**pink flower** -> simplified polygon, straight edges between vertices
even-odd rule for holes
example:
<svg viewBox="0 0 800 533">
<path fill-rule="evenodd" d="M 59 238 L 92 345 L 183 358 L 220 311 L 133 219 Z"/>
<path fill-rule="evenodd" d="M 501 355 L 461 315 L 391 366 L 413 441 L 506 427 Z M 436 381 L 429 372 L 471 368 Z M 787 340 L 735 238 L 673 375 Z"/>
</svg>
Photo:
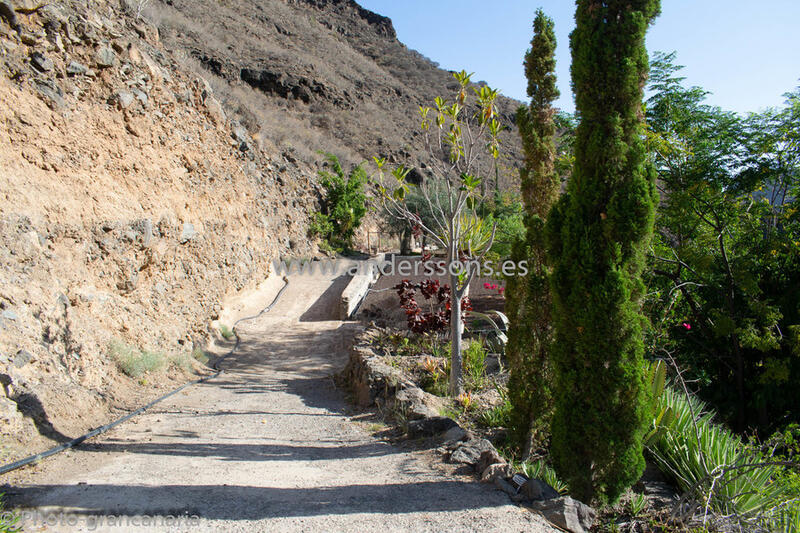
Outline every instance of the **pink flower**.
<svg viewBox="0 0 800 533">
<path fill-rule="evenodd" d="M 496 290 L 497 289 L 497 285 L 496 284 L 492 284 L 490 288 L 493 290 Z"/>
<path fill-rule="evenodd" d="M 491 288 L 491 284 L 487 282 L 483 284 L 483 285 L 485 289 L 489 289 Z"/>
<path fill-rule="evenodd" d="M 691 330 L 691 325 L 689 323 L 683 322 L 682 325 L 686 330 Z"/>
<path fill-rule="evenodd" d="M 498 292 L 501 296 L 504 293 L 505 289 L 505 287 L 500 287 L 498 288 Z"/>
</svg>

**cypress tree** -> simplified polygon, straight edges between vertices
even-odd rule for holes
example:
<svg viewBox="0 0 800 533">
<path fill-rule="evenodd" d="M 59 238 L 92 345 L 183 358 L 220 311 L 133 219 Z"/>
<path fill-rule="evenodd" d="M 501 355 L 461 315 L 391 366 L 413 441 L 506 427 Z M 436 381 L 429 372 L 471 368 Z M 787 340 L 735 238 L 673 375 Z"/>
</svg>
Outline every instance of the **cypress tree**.
<svg viewBox="0 0 800 533">
<path fill-rule="evenodd" d="M 660 0 L 577 0 L 576 27 L 571 35 L 572 81 L 580 123 L 576 132 L 574 169 L 566 192 L 554 206 L 548 219 L 547 236 L 548 253 L 553 263 L 552 281 L 556 337 L 552 352 L 555 380 L 551 451 L 556 470 L 569 485 L 572 494 L 584 501 L 612 502 L 641 475 L 644 465 L 642 446 L 648 400 L 643 380 L 643 318 L 640 307 L 644 291 L 641 275 L 646 249 L 651 238 L 656 200 L 655 172 L 648 160 L 644 144 L 642 95 L 649 68 L 644 34 L 660 10 Z"/>
<path fill-rule="evenodd" d="M 511 425 L 513 440 L 529 453 L 531 447 L 540 444 L 549 430 L 549 420 L 552 409 L 552 397 L 550 387 L 549 349 L 552 342 L 551 313 L 551 301 L 543 235 L 546 217 L 559 194 L 560 180 L 554 169 L 556 128 L 552 103 L 560 95 L 556 86 L 555 57 L 556 42 L 553 21 L 538 9 L 533 25 L 534 35 L 524 61 L 525 73 L 528 81 L 527 94 L 531 99 L 529 107 L 521 106 L 516 115 L 524 152 L 524 165 L 520 172 L 526 231 L 525 240 L 515 244 L 512 258 L 517 262 L 527 259 L 529 271 L 526 276 L 514 276 L 507 280 L 507 309 L 511 321 L 507 350 L 510 371 L 509 386 L 509 398 L 513 407 Z"/>
</svg>

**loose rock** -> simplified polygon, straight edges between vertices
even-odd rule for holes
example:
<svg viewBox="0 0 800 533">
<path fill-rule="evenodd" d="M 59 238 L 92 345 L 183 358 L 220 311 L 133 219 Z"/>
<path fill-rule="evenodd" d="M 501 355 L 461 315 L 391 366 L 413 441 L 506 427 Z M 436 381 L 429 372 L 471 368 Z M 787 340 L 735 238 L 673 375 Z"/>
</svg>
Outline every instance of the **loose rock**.
<svg viewBox="0 0 800 533">
<path fill-rule="evenodd" d="M 48 2 L 44 0 L 14 0 L 15 10 L 18 12 L 28 14 L 37 11 L 47 4 Z"/>
<path fill-rule="evenodd" d="M 559 498 L 546 500 L 539 502 L 532 502 L 532 509 L 542 514 L 548 521 L 561 528 L 572 533 L 584 533 L 590 530 L 596 517 L 596 511 L 583 503 L 568 496 Z"/>
<path fill-rule="evenodd" d="M 34 85 L 37 90 L 51 109 L 58 109 L 63 107 L 65 103 L 63 97 L 63 93 L 61 89 L 54 81 L 50 80 L 36 79 L 34 81 Z"/>
<path fill-rule="evenodd" d="M 75 61 L 70 61 L 66 68 L 67 75 L 84 75 L 88 73 L 89 68 L 82 64 Z"/>
<path fill-rule="evenodd" d="M 127 109 L 134 101 L 134 96 L 130 92 L 124 91 L 118 91 L 115 95 L 114 99 L 116 103 L 120 109 Z"/>
<path fill-rule="evenodd" d="M 51 71 L 54 67 L 54 62 L 42 54 L 38 52 L 34 52 L 31 56 L 31 64 L 38 70 L 42 72 L 46 72 Z"/>
<path fill-rule="evenodd" d="M 14 29 L 17 29 L 19 25 L 17 17 L 14 9 L 10 3 L 4 0 L 0 2 L 0 19 L 6 20 L 9 25 Z"/>
<path fill-rule="evenodd" d="M 117 64 L 117 59 L 116 54 L 112 48 L 108 47 L 102 47 L 97 50 L 95 55 L 95 59 L 98 66 L 102 68 L 106 68 L 113 67 Z"/>
<path fill-rule="evenodd" d="M 496 464 L 504 464 L 507 462 L 499 454 L 496 449 L 492 448 L 492 449 L 483 451 L 480 456 L 478 461 L 475 466 L 476 472 L 480 474 L 486 470 L 490 466 Z"/>
<path fill-rule="evenodd" d="M 500 463 L 490 465 L 484 470 L 481 476 L 481 482 L 488 483 L 494 483 L 497 478 L 504 480 L 513 476 L 514 474 L 514 470 L 512 466 L 508 464 L 498 464 Z"/>
<path fill-rule="evenodd" d="M 184 244 L 190 240 L 196 235 L 196 231 L 193 225 L 189 222 L 185 222 L 182 228 L 182 232 L 179 239 L 180 244 Z"/>
<path fill-rule="evenodd" d="M 14 367 L 18 368 L 22 368 L 30 362 L 32 358 L 32 354 L 25 350 L 21 350 L 17 352 L 13 362 Z"/>
<path fill-rule="evenodd" d="M 520 488 L 520 492 L 526 496 L 530 501 L 538 501 L 559 498 L 559 493 L 544 481 L 537 479 L 530 479 Z"/>
</svg>

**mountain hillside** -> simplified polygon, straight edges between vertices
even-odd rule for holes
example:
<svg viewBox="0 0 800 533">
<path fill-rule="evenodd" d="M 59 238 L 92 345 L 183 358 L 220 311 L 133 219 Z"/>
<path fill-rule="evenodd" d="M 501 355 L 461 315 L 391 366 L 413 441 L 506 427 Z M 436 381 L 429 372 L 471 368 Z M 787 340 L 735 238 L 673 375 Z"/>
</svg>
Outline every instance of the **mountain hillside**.
<svg viewBox="0 0 800 533">
<path fill-rule="evenodd" d="M 419 105 L 431 105 L 436 96 L 452 99 L 457 85 L 450 72 L 438 68 L 436 64 L 398 41 L 390 19 L 364 9 L 352 0 L 225 0 L 173 0 L 149 3 L 143 14 L 159 26 L 165 45 L 186 54 L 185 63 L 209 79 L 223 102 L 264 146 L 309 162 L 317 159 L 316 150 L 331 151 L 355 164 L 378 154 L 424 171 L 427 156 L 418 116 Z M 502 136 L 506 147 L 500 173 L 505 187 L 517 179 L 516 155 L 521 151 L 516 133 Z M 498 107 L 502 123 L 511 129 L 519 102 L 501 96 Z M 487 161 L 482 170 L 486 175 L 495 176 Z"/>
<path fill-rule="evenodd" d="M 225 299 L 256 285 L 268 275 L 270 259 L 281 256 L 310 257 L 318 251 L 305 235 L 309 216 L 319 209 L 318 150 L 332 151 L 351 163 L 379 154 L 424 168 L 424 146 L 416 131 L 416 107 L 447 91 L 453 77 L 396 40 L 391 21 L 345 0 L 261 1 L 226 0 L 88 1 L 1 0 L 0 5 L 0 273 L 0 429 L 3 460 L 12 459 L 75 436 L 197 374 L 207 372 L 201 350 L 220 335 L 215 323 Z M 507 157 L 500 175 L 505 185 L 513 182 L 515 159 Z M 508 125 L 517 102 L 504 99 L 500 108 Z M 515 135 L 506 134 L 510 153 L 517 153 Z"/>
</svg>

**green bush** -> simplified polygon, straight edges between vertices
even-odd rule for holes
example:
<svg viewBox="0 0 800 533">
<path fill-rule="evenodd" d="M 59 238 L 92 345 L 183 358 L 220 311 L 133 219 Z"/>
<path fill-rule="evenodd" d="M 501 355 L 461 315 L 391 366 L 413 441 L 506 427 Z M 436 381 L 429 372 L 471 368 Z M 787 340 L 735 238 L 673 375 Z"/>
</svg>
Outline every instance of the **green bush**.
<svg viewBox="0 0 800 533">
<path fill-rule="evenodd" d="M 200 347 L 195 347 L 191 353 L 191 357 L 205 365 L 209 364 L 210 358 Z"/>
<path fill-rule="evenodd" d="M 334 227 L 327 215 L 317 212 L 313 216 L 308 228 L 308 233 L 309 237 L 317 237 L 327 239 L 334 231 Z"/>
<path fill-rule="evenodd" d="M 568 490 L 567 485 L 558 476 L 555 470 L 547 463 L 540 458 L 539 460 L 520 462 L 518 467 L 529 479 L 538 479 L 544 481 L 561 494 L 566 494 Z"/>
<path fill-rule="evenodd" d="M 165 356 L 159 353 L 140 349 L 131 346 L 118 339 L 113 339 L 109 344 L 109 353 L 121 371 L 130 377 L 137 378 L 146 373 L 156 371 L 162 368 L 165 362 Z"/>
<path fill-rule="evenodd" d="M 422 373 L 420 380 L 420 385 L 423 390 L 437 396 L 444 397 L 448 395 L 448 379 L 450 367 L 449 362 L 449 357 L 443 360 L 435 356 L 424 359 L 421 365 Z"/>
<path fill-rule="evenodd" d="M 367 181 L 367 175 L 361 164 L 355 167 L 346 176 L 338 159 L 334 154 L 326 153 L 325 157 L 332 171 L 320 171 L 319 175 L 323 186 L 326 190 L 326 196 L 323 203 L 323 213 L 315 215 L 309 229 L 327 241 L 332 249 L 349 249 L 352 245 L 352 239 L 362 220 L 367 211 L 364 187 Z"/>
<path fill-rule="evenodd" d="M 219 327 L 220 334 L 226 339 L 229 340 L 233 339 L 235 337 L 235 333 L 233 332 L 231 328 L 224 324 L 220 324 Z"/>
<path fill-rule="evenodd" d="M 659 183 L 666 189 L 656 222 L 658 229 L 652 247 L 647 307 L 653 325 L 650 336 L 659 349 L 668 349 L 687 372 L 687 378 L 697 383 L 697 395 L 712 405 L 725 422 L 738 433 L 757 432 L 766 436 L 787 423 L 800 422 L 800 394 L 796 393 L 800 376 L 800 220 L 800 89 L 787 95 L 786 107 L 749 114 L 747 118 L 709 105 L 705 91 L 697 87 L 685 87 L 673 54 L 655 54 L 650 85 L 653 94 L 647 105 L 648 138 L 659 172 Z"/>
<path fill-rule="evenodd" d="M 496 389 L 499 393 L 501 397 L 501 403 L 490 409 L 481 413 L 478 417 L 477 421 L 479 425 L 488 428 L 508 428 L 510 424 L 512 416 L 512 411 L 513 407 L 509 398 L 508 391 L 504 388 L 498 386 Z"/>
</svg>

